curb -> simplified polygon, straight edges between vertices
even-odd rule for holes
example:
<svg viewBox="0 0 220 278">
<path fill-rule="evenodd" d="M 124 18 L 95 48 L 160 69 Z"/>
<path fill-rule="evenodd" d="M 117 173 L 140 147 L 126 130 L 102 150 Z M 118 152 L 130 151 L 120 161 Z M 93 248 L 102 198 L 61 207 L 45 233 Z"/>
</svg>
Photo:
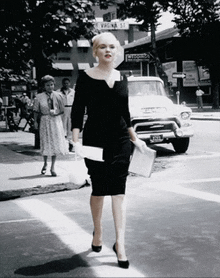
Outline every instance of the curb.
<svg viewBox="0 0 220 278">
<path fill-rule="evenodd" d="M 209 117 L 205 117 L 191 116 L 191 118 L 189 119 L 194 120 L 209 121 L 220 121 L 220 118 Z"/>
<path fill-rule="evenodd" d="M 77 185 L 73 183 L 66 183 L 56 184 L 44 186 L 37 186 L 32 188 L 18 189 L 14 190 L 0 191 L 0 202 L 2 201 L 6 201 L 24 197 L 26 197 L 34 195 L 46 194 L 50 193 L 54 193 L 63 191 L 76 190 L 80 189 L 84 187 L 90 186 L 87 179 L 83 185 Z"/>
</svg>

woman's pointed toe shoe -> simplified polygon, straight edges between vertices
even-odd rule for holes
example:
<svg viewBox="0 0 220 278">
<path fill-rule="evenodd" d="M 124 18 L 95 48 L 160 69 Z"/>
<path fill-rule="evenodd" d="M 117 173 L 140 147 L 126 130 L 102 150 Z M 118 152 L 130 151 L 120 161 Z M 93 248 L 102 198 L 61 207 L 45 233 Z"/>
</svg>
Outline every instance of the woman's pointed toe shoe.
<svg viewBox="0 0 220 278">
<path fill-rule="evenodd" d="M 93 251 L 98 253 L 99 252 L 102 250 L 102 246 L 94 246 L 92 243 L 92 249 Z"/>
<path fill-rule="evenodd" d="M 128 269 L 129 267 L 129 262 L 127 259 L 126 261 L 118 260 L 118 266 L 121 268 Z M 113 250 L 116 254 L 117 258 L 118 258 L 116 247 L 116 242 L 113 246 Z"/>
<path fill-rule="evenodd" d="M 99 252 L 102 250 L 102 245 L 100 246 L 95 246 L 92 244 L 91 246 L 93 251 L 98 253 Z M 93 238 L 95 233 L 93 230 Z"/>
</svg>

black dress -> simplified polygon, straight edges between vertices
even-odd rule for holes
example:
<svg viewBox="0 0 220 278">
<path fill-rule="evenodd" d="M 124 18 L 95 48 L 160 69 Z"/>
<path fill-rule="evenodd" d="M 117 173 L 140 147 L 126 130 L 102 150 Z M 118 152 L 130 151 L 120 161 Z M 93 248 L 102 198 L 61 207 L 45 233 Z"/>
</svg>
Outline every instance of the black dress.
<svg viewBox="0 0 220 278">
<path fill-rule="evenodd" d="M 131 151 L 131 143 L 127 128 L 131 126 L 130 115 L 128 105 L 128 98 L 127 79 L 124 75 L 120 81 L 116 81 L 113 88 L 109 87 L 105 80 L 94 79 L 83 72 L 78 78 L 76 83 L 74 104 L 73 102 L 71 117 L 72 121 L 72 128 L 78 128 L 82 131 L 85 110 L 86 108 L 87 119 L 83 129 L 83 145 L 98 147 L 103 148 L 103 158 L 104 162 L 95 161 L 85 158 L 85 163 L 88 169 L 88 174 L 90 175 L 92 184 L 92 196 L 99 196 L 125 194 L 126 181 L 127 177 Z"/>
</svg>

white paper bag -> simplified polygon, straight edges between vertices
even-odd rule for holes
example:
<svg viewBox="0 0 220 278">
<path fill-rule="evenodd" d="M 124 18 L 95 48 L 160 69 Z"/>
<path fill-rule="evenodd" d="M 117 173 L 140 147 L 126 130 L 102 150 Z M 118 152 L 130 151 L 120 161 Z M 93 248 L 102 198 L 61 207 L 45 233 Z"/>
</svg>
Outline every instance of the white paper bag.
<svg viewBox="0 0 220 278">
<path fill-rule="evenodd" d="M 149 148 L 146 148 L 146 151 L 143 153 L 140 152 L 136 146 L 134 149 L 134 151 L 130 162 L 129 171 L 129 172 L 146 177 L 150 177 L 152 172 L 153 166 L 156 156 L 156 151 Z"/>
</svg>

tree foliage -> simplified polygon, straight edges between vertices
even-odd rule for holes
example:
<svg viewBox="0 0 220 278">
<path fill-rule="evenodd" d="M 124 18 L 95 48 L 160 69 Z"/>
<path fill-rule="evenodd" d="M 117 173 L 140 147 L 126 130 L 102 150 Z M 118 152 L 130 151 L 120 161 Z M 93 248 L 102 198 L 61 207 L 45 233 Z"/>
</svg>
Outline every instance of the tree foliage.
<svg viewBox="0 0 220 278">
<path fill-rule="evenodd" d="M 0 0 L 0 62 L 1 66 L 0 75 L 0 79 L 25 79 L 29 77 L 29 73 L 30 67 L 34 64 L 38 69 L 38 73 L 43 75 L 51 65 L 50 61 L 48 58 L 51 54 L 56 53 L 69 46 L 69 41 L 78 39 L 81 36 L 89 39 L 93 34 L 93 26 L 94 14 L 92 7 L 94 1 L 82 0 Z"/>
<path fill-rule="evenodd" d="M 161 12 L 165 9 L 164 8 L 167 4 L 167 0 L 157 0 L 159 1 L 151 0 L 141 0 L 143 1 L 135 0 L 124 0 L 123 3 L 119 4 L 119 16 L 120 18 L 125 19 L 126 17 L 131 18 L 135 18 L 138 22 L 142 22 L 142 29 L 145 31 L 150 31 L 151 33 L 152 54 L 154 58 L 154 63 L 157 70 L 157 72 L 161 78 L 165 81 L 165 86 L 167 83 L 167 77 L 163 69 L 157 52 L 155 32 L 156 32 L 156 28 L 158 24 L 158 20 L 161 16 Z"/>
<path fill-rule="evenodd" d="M 124 0 L 123 3 L 119 4 L 119 15 L 123 20 L 127 17 L 132 18 L 136 18 L 137 22 L 141 22 L 142 20 L 142 26 L 143 30 L 147 31 L 151 31 L 152 22 L 156 27 L 158 24 L 158 20 L 161 16 L 161 11 L 165 8 L 163 8 L 166 2 L 166 0 L 154 1 L 156 0 L 141 0 L 143 1 L 135 0 Z"/>
</svg>

